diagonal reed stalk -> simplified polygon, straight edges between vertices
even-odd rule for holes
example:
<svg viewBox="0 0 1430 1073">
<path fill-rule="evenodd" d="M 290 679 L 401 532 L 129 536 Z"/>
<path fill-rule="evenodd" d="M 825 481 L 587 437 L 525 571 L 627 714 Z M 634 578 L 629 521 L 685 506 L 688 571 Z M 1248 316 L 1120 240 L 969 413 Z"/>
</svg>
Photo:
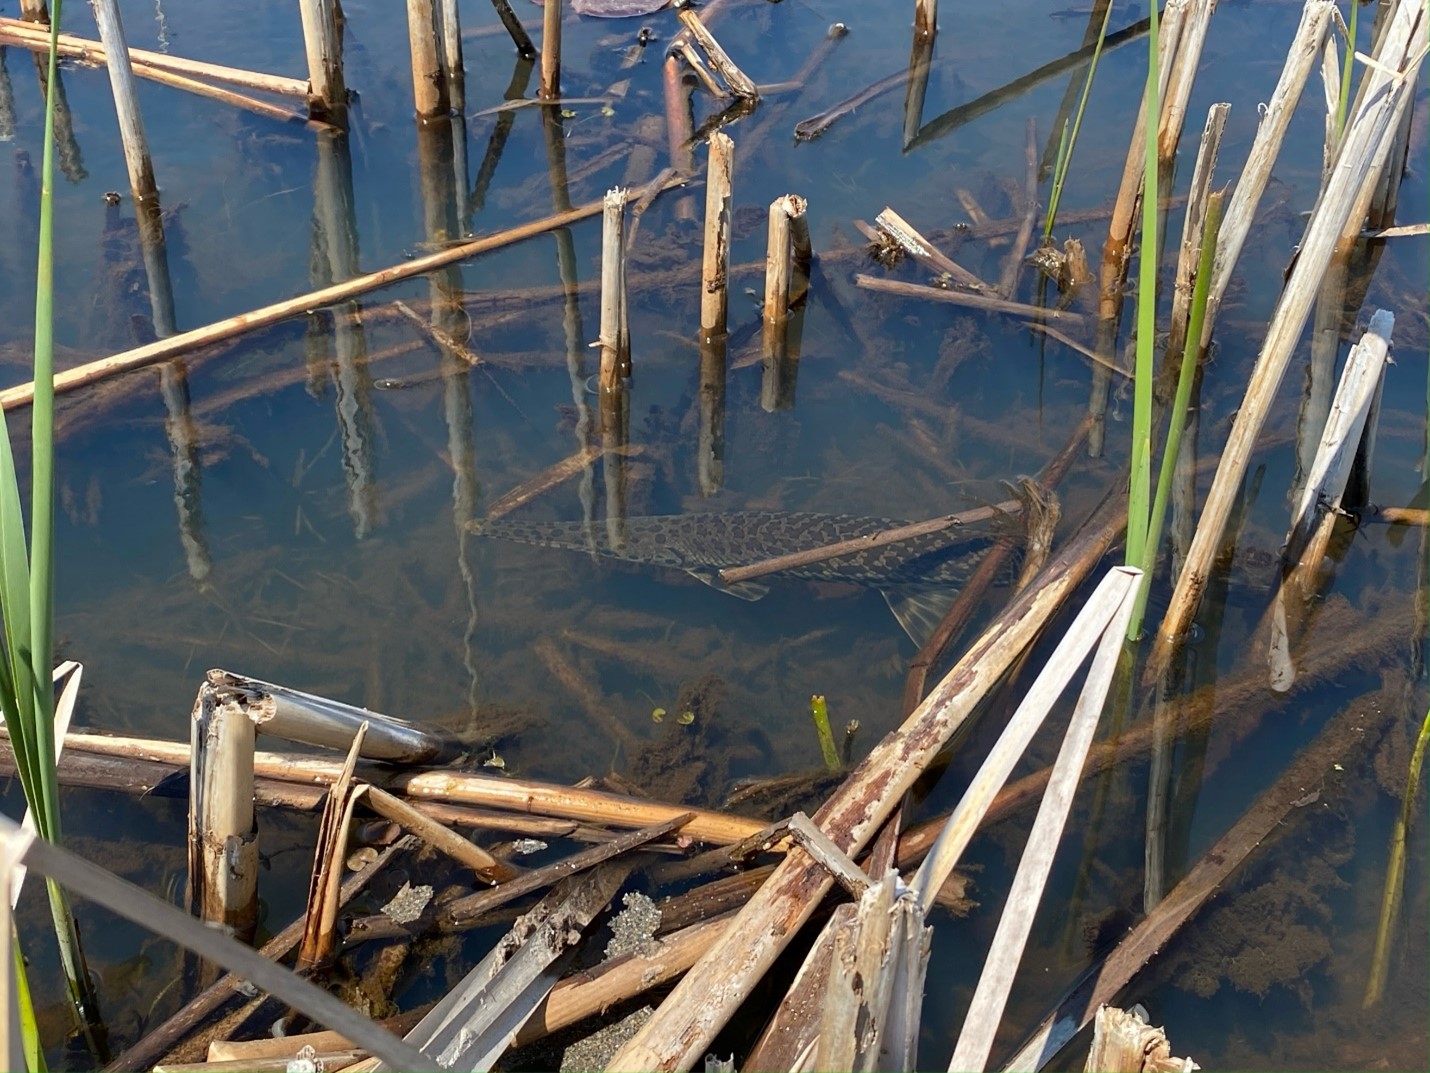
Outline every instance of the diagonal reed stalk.
<svg viewBox="0 0 1430 1073">
<path fill-rule="evenodd" d="M 54 729 L 54 692 L 51 673 L 53 640 L 53 597 L 54 403 L 53 380 L 54 261 L 53 256 L 54 128 L 60 0 L 54 0 L 51 13 L 51 32 L 44 127 L 35 310 L 34 351 L 35 403 L 32 412 L 31 530 L 28 548 L 15 458 L 8 429 L 0 414 L 0 575 L 0 613 L 5 627 L 0 662 L 0 707 L 11 736 L 22 787 L 40 836 L 54 843 L 61 839 L 61 826 Z M 105 1059 L 97 1023 L 97 1010 L 69 901 L 59 886 L 47 881 L 49 901 L 70 997 L 97 1060 Z M 36 1039 L 26 1040 L 32 1068 L 44 1066 Z"/>
</svg>

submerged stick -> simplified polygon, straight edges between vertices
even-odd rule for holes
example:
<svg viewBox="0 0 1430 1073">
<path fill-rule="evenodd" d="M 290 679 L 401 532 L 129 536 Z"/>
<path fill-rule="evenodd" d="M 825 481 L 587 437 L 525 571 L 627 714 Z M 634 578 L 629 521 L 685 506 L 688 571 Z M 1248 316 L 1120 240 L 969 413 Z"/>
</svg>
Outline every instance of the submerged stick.
<svg viewBox="0 0 1430 1073">
<path fill-rule="evenodd" d="M 1085 325 L 1089 318 L 1083 314 L 997 298 L 989 295 L 916 284 L 861 274 L 855 276 L 855 286 L 907 298 L 922 298 L 1024 317 L 1035 320 L 1050 320 L 1060 323 Z"/>
<path fill-rule="evenodd" d="M 63 393 L 121 372 L 141 367 L 332 304 L 400 280 L 411 278 L 588 218 L 602 212 L 603 202 L 596 201 L 488 236 L 464 242 L 440 251 L 280 302 L 59 373 L 55 378 L 55 392 Z M 0 392 L 0 405 L 7 409 L 28 404 L 33 396 L 33 383 L 26 383 Z M 663 185 L 673 185 L 682 180 L 670 179 Z"/>
</svg>

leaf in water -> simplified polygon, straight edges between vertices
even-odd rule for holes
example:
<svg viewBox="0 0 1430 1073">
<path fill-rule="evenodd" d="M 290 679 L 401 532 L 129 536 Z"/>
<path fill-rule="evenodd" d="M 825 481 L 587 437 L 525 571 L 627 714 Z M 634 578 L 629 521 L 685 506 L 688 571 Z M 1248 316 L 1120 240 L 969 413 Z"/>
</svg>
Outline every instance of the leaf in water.
<svg viewBox="0 0 1430 1073">
<path fill-rule="evenodd" d="M 571 8 L 576 14 L 604 18 L 621 18 L 646 16 L 666 6 L 668 0 L 571 0 Z"/>
</svg>

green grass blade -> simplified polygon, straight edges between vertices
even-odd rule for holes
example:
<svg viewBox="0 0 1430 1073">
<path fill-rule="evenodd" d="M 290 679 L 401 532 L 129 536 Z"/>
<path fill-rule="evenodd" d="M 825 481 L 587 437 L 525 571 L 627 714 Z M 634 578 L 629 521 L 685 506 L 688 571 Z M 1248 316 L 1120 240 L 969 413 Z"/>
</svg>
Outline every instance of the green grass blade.
<svg viewBox="0 0 1430 1073">
<path fill-rule="evenodd" d="M 1170 412 L 1167 438 L 1160 466 L 1141 567 L 1146 575 L 1150 575 L 1161 540 L 1174 472 L 1199 354 L 1199 342 L 1204 324 L 1213 264 L 1225 197 L 1224 191 L 1209 194 L 1201 241 L 1201 247 L 1189 315 L 1186 342 L 1183 349 L 1174 399 Z M 1140 634 L 1150 586 L 1144 581 L 1139 590 L 1131 622 L 1130 636 Z"/>
<path fill-rule="evenodd" d="M 1126 550 L 1126 564 L 1138 567 L 1145 560 L 1150 508 L 1150 478 L 1152 387 L 1154 374 L 1153 351 L 1156 318 L 1158 177 L 1157 137 L 1160 108 L 1158 48 L 1160 36 L 1156 5 L 1150 6 L 1149 58 L 1144 100 L 1144 161 L 1137 314 L 1137 340 L 1134 381 L 1133 422 Z M 1147 575 L 1144 570 L 1142 588 L 1147 586 Z"/>
<path fill-rule="evenodd" d="M 33 802 L 38 832 L 51 842 L 60 839 L 60 810 L 54 746 L 52 665 L 54 445 L 53 334 L 54 263 L 53 259 L 54 141 L 54 111 L 52 94 L 46 108 L 39 216 L 39 247 L 37 264 L 32 423 L 31 552 L 29 587 L 31 651 L 33 655 L 33 735 L 41 803 Z M 47 85 L 57 87 L 57 62 L 61 1 L 53 0 L 51 11 L 51 39 Z"/>
<path fill-rule="evenodd" d="M 1044 227 L 1044 243 L 1050 239 L 1071 159 L 1097 69 L 1100 56 L 1105 40 L 1113 4 L 1107 3 L 1095 48 L 1088 68 L 1079 102 L 1070 131 L 1065 122 L 1060 142 L 1054 171 L 1054 175 Z"/>
</svg>

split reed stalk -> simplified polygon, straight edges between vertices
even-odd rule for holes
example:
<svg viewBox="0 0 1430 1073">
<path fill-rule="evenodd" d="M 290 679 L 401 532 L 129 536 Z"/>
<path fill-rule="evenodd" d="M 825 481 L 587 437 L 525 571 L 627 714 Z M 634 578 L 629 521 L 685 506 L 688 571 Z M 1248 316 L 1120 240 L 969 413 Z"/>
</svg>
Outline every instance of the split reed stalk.
<svg viewBox="0 0 1430 1073">
<path fill-rule="evenodd" d="M 1147 670 L 1148 680 L 1155 680 L 1184 635 L 1197 608 L 1255 440 L 1262 427 L 1306 321 L 1320 280 L 1339 249 L 1356 241 L 1392 141 L 1425 55 L 1418 43 L 1425 31 L 1425 5 L 1401 0 L 1396 5 L 1374 67 L 1370 68 L 1356 111 L 1341 146 L 1332 178 L 1318 200 L 1284 291 L 1271 320 L 1252 379 L 1225 448 L 1214 484 L 1158 636 Z"/>
<path fill-rule="evenodd" d="M 624 233 L 627 190 L 616 188 L 607 192 L 604 203 L 601 278 L 599 387 L 603 396 L 620 388 L 622 379 L 630 373 L 629 341 L 626 331 L 625 250 Z"/>
<path fill-rule="evenodd" d="M 702 263 L 701 316 L 700 324 L 702 340 L 725 334 L 727 325 L 729 244 L 732 203 L 733 142 L 727 135 L 717 132 L 709 138 L 705 212 L 704 244 Z"/>
</svg>

